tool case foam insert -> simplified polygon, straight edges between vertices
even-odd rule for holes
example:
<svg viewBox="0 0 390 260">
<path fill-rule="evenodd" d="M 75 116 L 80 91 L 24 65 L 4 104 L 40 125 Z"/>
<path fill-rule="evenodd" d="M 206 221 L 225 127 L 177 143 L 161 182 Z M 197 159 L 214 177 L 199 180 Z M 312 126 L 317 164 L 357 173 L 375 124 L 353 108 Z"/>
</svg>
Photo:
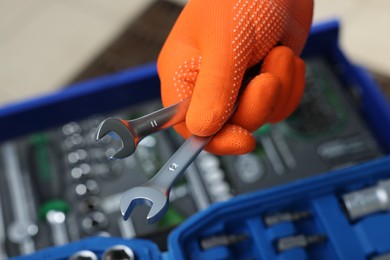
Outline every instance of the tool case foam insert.
<svg viewBox="0 0 390 260">
<path fill-rule="evenodd" d="M 374 161 L 300 180 L 281 186 L 238 196 L 226 202 L 215 204 L 193 216 L 170 233 L 167 252 L 160 252 L 155 244 L 147 240 L 137 239 L 127 240 L 119 238 L 95 237 L 86 239 L 60 247 L 55 247 L 42 250 L 33 255 L 19 257 L 23 259 L 66 259 L 74 253 L 85 249 L 93 251 L 99 256 L 109 247 L 116 244 L 128 245 L 134 252 L 137 259 L 325 259 L 372 259 L 390 253 L 390 211 L 374 213 L 353 221 L 347 215 L 341 198 L 345 194 L 376 185 L 380 180 L 390 179 L 390 157 L 384 156 Z M 25 102 L 8 106 L 0 110 L 0 142 L 31 132 L 42 130 L 68 121 L 80 119 L 93 114 L 117 110 L 123 107 L 159 97 L 159 83 L 155 63 L 79 84 L 75 87 L 66 89 L 54 94 Z M 344 85 L 352 87 L 360 94 L 362 113 L 384 152 L 388 154 L 390 150 L 390 109 L 389 104 L 363 68 L 352 65 L 343 54 L 338 45 L 339 25 L 337 21 L 332 21 L 313 26 L 303 57 L 320 57 L 339 70 Z M 321 234 L 324 240 L 307 247 L 299 247 L 278 251 L 276 243 L 283 237 L 294 236 L 298 234 L 312 235 Z M 276 212 L 308 211 L 311 215 L 298 221 L 282 221 L 273 225 L 266 225 L 263 218 Z M 200 241 L 205 238 L 224 235 L 245 235 L 244 239 L 229 246 L 217 246 L 206 249 L 201 248 Z M 30 121 L 38 115 L 42 120 Z M 26 122 L 20 128 L 20 122 Z"/>
</svg>

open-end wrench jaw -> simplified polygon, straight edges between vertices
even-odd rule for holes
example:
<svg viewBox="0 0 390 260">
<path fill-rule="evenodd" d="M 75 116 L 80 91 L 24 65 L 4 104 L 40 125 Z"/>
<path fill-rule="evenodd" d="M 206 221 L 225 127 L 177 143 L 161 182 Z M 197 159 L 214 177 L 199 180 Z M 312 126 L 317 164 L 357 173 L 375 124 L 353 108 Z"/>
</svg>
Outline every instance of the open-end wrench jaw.
<svg viewBox="0 0 390 260">
<path fill-rule="evenodd" d="M 117 134 L 121 140 L 122 146 L 114 155 L 109 158 L 112 159 L 121 159 L 129 156 L 135 152 L 136 146 L 136 135 L 128 125 L 127 121 L 116 118 L 111 117 L 104 120 L 98 127 L 96 137 L 96 141 L 98 141 L 105 136 L 111 132 Z"/>
<path fill-rule="evenodd" d="M 121 212 L 125 220 L 127 220 L 135 206 L 140 205 L 146 205 L 151 207 L 147 217 L 147 223 L 153 223 L 160 219 L 166 212 L 168 208 L 170 191 L 175 182 L 182 176 L 187 168 L 207 144 L 213 136 L 207 137 L 192 136 L 187 139 L 173 155 L 164 165 L 154 177 L 144 184 L 140 186 L 132 188 L 123 194 L 120 203 Z"/>
<path fill-rule="evenodd" d="M 147 216 L 147 221 L 150 225 L 156 222 L 167 212 L 169 201 L 167 195 L 163 192 L 153 187 L 143 186 L 139 186 L 130 189 L 123 195 L 120 201 L 120 206 L 121 214 L 126 221 L 130 216 L 134 208 L 139 205 L 145 205 L 151 208 Z"/>
</svg>

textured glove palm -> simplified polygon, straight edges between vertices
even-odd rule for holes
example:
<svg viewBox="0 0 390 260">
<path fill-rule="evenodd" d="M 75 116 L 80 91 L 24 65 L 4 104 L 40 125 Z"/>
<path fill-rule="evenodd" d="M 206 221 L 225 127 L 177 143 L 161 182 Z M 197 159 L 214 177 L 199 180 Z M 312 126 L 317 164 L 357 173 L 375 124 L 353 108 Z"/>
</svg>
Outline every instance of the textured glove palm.
<svg viewBox="0 0 390 260">
<path fill-rule="evenodd" d="M 161 94 L 164 107 L 192 96 L 185 123 L 175 126 L 176 131 L 186 138 L 190 135 L 209 136 L 217 133 L 205 149 L 216 154 L 240 154 L 249 152 L 255 148 L 255 141 L 251 133 L 267 122 L 273 123 L 284 119 L 294 111 L 303 93 L 305 69 L 303 61 L 298 57 L 308 36 L 312 19 L 313 0 L 190 0 L 180 15 L 163 47 L 158 60 L 158 71 L 161 82 Z M 234 114 L 230 117 L 233 108 L 236 101 L 245 70 L 260 62 L 264 61 L 259 75 L 252 80 L 240 96 L 239 105 Z"/>
</svg>

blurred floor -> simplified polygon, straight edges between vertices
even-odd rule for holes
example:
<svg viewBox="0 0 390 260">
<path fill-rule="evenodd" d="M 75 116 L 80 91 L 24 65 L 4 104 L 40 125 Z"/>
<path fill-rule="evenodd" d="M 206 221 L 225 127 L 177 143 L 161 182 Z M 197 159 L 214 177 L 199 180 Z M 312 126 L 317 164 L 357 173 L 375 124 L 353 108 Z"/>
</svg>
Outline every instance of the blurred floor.
<svg viewBox="0 0 390 260">
<path fill-rule="evenodd" d="M 26 1 L 0 0 L 0 106 L 12 102 L 39 95 L 62 87 L 74 77 L 102 51 L 112 40 L 156 0 L 116 0 L 112 1 L 100 0 L 32 0 Z M 315 21 L 320 21 L 332 18 L 340 18 L 342 25 L 341 46 L 352 61 L 362 64 L 379 73 L 390 75 L 390 53 L 386 50 L 390 43 L 390 36 L 387 32 L 390 25 L 390 0 L 315 0 Z"/>
<path fill-rule="evenodd" d="M 26 1 L 0 0 L 0 104 L 35 96 L 59 88 L 81 69 L 111 41 L 127 25 L 154 1 L 152 0 L 116 0 L 112 1 L 100 0 L 30 0 Z"/>
</svg>

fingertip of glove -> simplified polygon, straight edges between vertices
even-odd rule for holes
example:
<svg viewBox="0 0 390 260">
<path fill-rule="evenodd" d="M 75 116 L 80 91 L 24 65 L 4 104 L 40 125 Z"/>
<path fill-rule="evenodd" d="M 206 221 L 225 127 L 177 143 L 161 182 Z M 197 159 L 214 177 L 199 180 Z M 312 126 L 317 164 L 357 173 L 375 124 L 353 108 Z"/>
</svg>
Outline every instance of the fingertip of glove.
<svg viewBox="0 0 390 260">
<path fill-rule="evenodd" d="M 252 151 L 256 148 L 256 143 L 254 137 L 246 130 L 241 127 L 227 124 L 217 133 L 206 147 L 205 150 L 214 154 L 221 155 L 235 155 L 244 154 Z"/>
<path fill-rule="evenodd" d="M 205 121 L 200 121 L 193 124 L 187 123 L 187 126 L 190 132 L 198 136 L 204 136 L 202 137 L 214 135 L 221 127 L 221 125 L 217 124 L 206 123 Z"/>
<path fill-rule="evenodd" d="M 221 129 L 228 118 L 222 112 L 215 109 L 205 109 L 207 110 L 192 107 L 188 110 L 186 118 L 186 125 L 190 132 L 196 135 L 201 136 L 209 136 L 213 135 Z"/>
<path fill-rule="evenodd" d="M 273 58 L 283 56 L 289 57 L 293 57 L 295 56 L 293 50 L 290 48 L 286 46 L 277 46 L 273 48 L 267 56 L 267 57 L 271 57 Z"/>
<path fill-rule="evenodd" d="M 265 86 L 266 87 L 273 87 L 280 86 L 281 82 L 280 79 L 273 74 L 268 72 L 265 72 L 260 74 L 251 80 L 250 85 L 253 85 L 258 88 L 261 87 Z M 249 85 L 248 87 L 250 87 Z"/>
<path fill-rule="evenodd" d="M 294 63 L 294 58 L 296 57 L 291 49 L 285 46 L 278 46 L 274 48 L 273 48 L 264 60 L 261 71 L 262 73 L 280 71 L 278 72 L 286 74 L 286 71 L 290 71 L 290 73 Z"/>
</svg>

